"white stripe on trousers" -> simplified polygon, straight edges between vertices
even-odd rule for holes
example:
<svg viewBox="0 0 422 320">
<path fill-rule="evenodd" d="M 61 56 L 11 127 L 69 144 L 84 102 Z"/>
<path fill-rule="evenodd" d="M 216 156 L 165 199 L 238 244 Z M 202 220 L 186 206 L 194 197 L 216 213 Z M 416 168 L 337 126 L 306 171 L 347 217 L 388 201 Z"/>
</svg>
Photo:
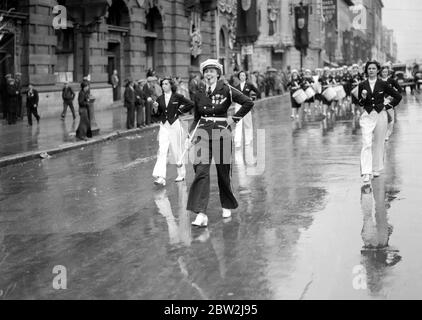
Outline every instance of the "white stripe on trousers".
<svg viewBox="0 0 422 320">
<path fill-rule="evenodd" d="M 360 119 L 360 124 L 362 132 L 362 145 L 363 143 L 361 154 L 361 175 L 371 175 L 375 172 L 380 174 L 384 168 L 384 153 L 385 139 L 387 131 L 387 127 L 388 121 L 387 116 L 387 112 L 384 110 L 379 113 L 374 110 L 369 114 L 364 110 Z"/>
<path fill-rule="evenodd" d="M 167 157 L 169 149 L 171 154 L 171 164 L 176 164 L 179 160 L 182 154 L 183 150 L 182 142 L 183 140 L 183 130 L 179 119 L 177 119 L 171 126 L 167 120 L 165 123 L 166 124 L 160 123 L 160 128 L 158 136 L 159 146 L 156 165 L 155 165 L 153 173 L 153 177 L 159 177 L 166 178 Z M 177 168 L 178 175 L 181 177 L 185 177 L 186 169 L 184 163 L 181 168 Z"/>
<path fill-rule="evenodd" d="M 246 145 L 250 144 L 253 140 L 253 126 L 252 111 L 250 111 L 245 117 L 236 124 L 235 132 L 234 137 L 235 144 L 237 147 L 241 146 L 243 130 L 243 126 L 245 129 L 245 143 Z M 235 106 L 235 112 L 237 112 L 241 107 L 242 106 L 236 103 Z"/>
</svg>

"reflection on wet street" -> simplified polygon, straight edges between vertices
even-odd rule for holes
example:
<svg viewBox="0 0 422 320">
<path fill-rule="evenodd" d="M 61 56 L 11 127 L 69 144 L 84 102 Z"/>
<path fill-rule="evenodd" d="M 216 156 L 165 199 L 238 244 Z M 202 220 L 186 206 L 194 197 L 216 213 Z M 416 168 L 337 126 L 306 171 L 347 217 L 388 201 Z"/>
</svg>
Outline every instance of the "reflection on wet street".
<svg viewBox="0 0 422 320">
<path fill-rule="evenodd" d="M 215 170 L 211 174 L 211 194 L 208 215 L 210 220 L 208 229 L 191 228 L 192 214 L 186 211 L 187 194 L 193 178 L 193 169 L 188 165 L 187 182 L 175 184 L 176 166 L 169 166 L 168 185 L 162 189 L 155 187 L 151 176 L 158 147 L 156 130 L 144 134 L 58 155 L 49 159 L 0 168 L 0 299 L 348 299 L 422 299 L 422 259 L 420 254 L 422 243 L 422 220 L 419 200 L 422 187 L 422 107 L 417 96 L 408 95 L 398 109 L 395 131 L 386 148 L 386 172 L 369 186 L 362 186 L 359 165 L 361 138 L 357 117 L 342 111 L 323 119 L 312 113 L 303 114 L 298 121 L 290 121 L 289 101 L 284 98 L 255 110 L 253 115 L 255 128 L 265 131 L 265 141 L 255 136 L 254 147 L 245 147 L 234 152 L 233 187 L 240 205 L 230 220 L 222 220 Z M 66 269 L 67 289 L 58 291 L 54 287 L 54 266 L 62 266 Z M 263 170 L 252 170 L 263 164 Z"/>
</svg>

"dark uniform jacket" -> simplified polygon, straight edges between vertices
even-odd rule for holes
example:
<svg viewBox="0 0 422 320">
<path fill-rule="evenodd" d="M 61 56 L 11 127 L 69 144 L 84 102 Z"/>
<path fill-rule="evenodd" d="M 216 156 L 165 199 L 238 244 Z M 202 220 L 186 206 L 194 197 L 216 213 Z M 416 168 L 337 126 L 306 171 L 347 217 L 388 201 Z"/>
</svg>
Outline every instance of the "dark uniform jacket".
<svg viewBox="0 0 422 320">
<path fill-rule="evenodd" d="M 124 93 L 124 107 L 126 108 L 135 106 L 136 98 L 135 92 L 134 88 L 129 88 L 131 87 L 127 86 Z"/>
<path fill-rule="evenodd" d="M 323 75 L 319 78 L 319 82 L 320 82 L 322 87 L 322 91 L 323 91 L 328 88 L 332 83 L 333 85 L 333 78 L 332 76 L 328 76 L 328 77 Z"/>
<path fill-rule="evenodd" d="M 402 92 L 402 89 L 398 82 L 394 79 L 395 78 L 390 77 L 387 79 L 387 83 L 395 89 L 400 93 Z"/>
<path fill-rule="evenodd" d="M 193 108 L 193 102 L 187 99 L 183 95 L 176 93 L 172 93 L 169 102 L 167 106 L 165 104 L 165 96 L 164 94 L 159 97 L 156 102 L 158 103 L 158 109 L 156 115 L 159 122 L 160 120 L 163 124 L 167 121 L 172 125 L 178 118 L 180 113 L 178 109 L 182 106 L 189 109 Z"/>
<path fill-rule="evenodd" d="M 244 87 L 242 91 L 241 89 L 241 85 L 240 83 L 234 87 L 248 97 L 253 98 L 251 99 L 255 100 L 254 97 L 258 98 L 256 99 L 261 99 L 261 93 L 252 83 L 248 82 L 246 82 Z"/>
<path fill-rule="evenodd" d="M 371 91 L 370 85 L 368 80 L 363 81 L 359 85 L 359 93 L 358 95 L 359 103 L 369 114 L 375 109 L 379 114 L 385 107 L 387 110 L 396 106 L 401 102 L 402 96 L 386 82 L 379 79 L 377 79 L 374 88 L 374 92 Z M 384 105 L 384 98 L 388 97 L 390 96 L 394 99 L 388 104 Z M 365 100 L 362 96 L 363 89 L 367 91 L 367 96 Z"/>
<path fill-rule="evenodd" d="M 37 90 L 33 89 L 32 92 L 32 94 L 29 90 L 27 93 L 27 100 L 26 104 L 27 108 L 33 108 L 36 104 L 38 107 L 39 100 L 39 96 Z"/>
<path fill-rule="evenodd" d="M 80 90 L 78 97 L 79 108 L 89 108 L 89 91 L 87 92 L 83 91 L 85 90 Z"/>
<path fill-rule="evenodd" d="M 144 106 L 145 104 L 146 98 L 143 90 L 142 89 L 140 85 L 136 84 L 134 87 L 136 98 L 135 105 L 138 106 Z"/>
<path fill-rule="evenodd" d="M 227 121 L 219 122 L 207 121 L 206 118 L 210 117 L 227 118 L 227 112 L 233 102 L 240 104 L 242 106 L 233 117 L 234 122 L 240 121 L 254 106 L 254 102 L 248 97 L 236 89 L 231 87 L 220 80 L 218 81 L 215 89 L 209 98 L 206 92 L 206 88 L 202 85 L 199 89 L 193 100 L 194 116 L 194 121 L 190 130 L 192 132 L 198 123 L 202 130 L 206 130 L 210 137 L 212 137 L 212 130 L 217 129 L 221 130 L 227 126 Z M 181 108 L 180 112 L 184 113 L 189 111 L 192 107 L 187 106 Z"/>
</svg>

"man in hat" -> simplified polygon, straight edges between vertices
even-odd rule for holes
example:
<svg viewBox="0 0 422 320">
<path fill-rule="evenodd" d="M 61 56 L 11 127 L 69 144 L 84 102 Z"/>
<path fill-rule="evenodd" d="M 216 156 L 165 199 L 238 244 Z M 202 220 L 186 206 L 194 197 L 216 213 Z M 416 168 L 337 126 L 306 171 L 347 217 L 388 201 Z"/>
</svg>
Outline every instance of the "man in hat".
<svg viewBox="0 0 422 320">
<path fill-rule="evenodd" d="M 147 82 L 144 86 L 143 88 L 145 103 L 145 124 L 147 125 L 151 124 L 152 104 L 157 100 L 158 96 L 155 87 L 155 83 L 158 79 L 154 76 L 148 76 L 147 78 Z"/>
<path fill-rule="evenodd" d="M 195 178 L 190 189 L 187 209 L 197 214 L 196 218 L 192 225 L 200 227 L 206 227 L 208 223 L 208 218 L 206 214 L 210 193 L 210 167 L 213 158 L 216 165 L 221 206 L 223 218 L 231 218 L 231 209 L 236 209 L 238 205 L 233 193 L 231 185 L 231 169 L 232 141 L 231 126 L 241 120 L 252 108 L 254 104 L 250 98 L 220 80 L 223 70 L 222 66 L 216 59 L 208 59 L 199 66 L 205 80 L 205 88 L 200 88 L 198 92 L 193 99 L 195 111 L 194 121 L 190 131 L 191 140 L 187 140 L 187 148 L 191 141 L 195 142 L 194 163 Z M 228 117 L 227 112 L 233 101 L 241 106 L 233 117 Z M 180 113 L 188 112 L 192 107 L 180 107 Z"/>
<path fill-rule="evenodd" d="M 26 103 L 27 110 L 28 124 L 30 126 L 32 126 L 32 115 L 36 118 L 37 122 L 38 124 L 40 120 L 40 117 L 38 113 L 38 109 L 39 97 L 38 93 L 36 89 L 34 89 L 33 84 L 29 84 L 28 89 Z"/>
<path fill-rule="evenodd" d="M 144 109 L 145 109 L 146 98 L 144 93 L 142 89 L 142 80 L 138 80 L 134 87 L 136 99 L 135 103 L 136 119 L 136 124 L 138 128 L 144 127 L 145 125 Z"/>
<path fill-rule="evenodd" d="M 17 120 L 17 112 L 19 100 L 19 88 L 16 83 L 14 78 L 10 77 L 9 82 L 7 84 L 8 105 L 7 116 L 8 124 L 15 124 Z"/>
<path fill-rule="evenodd" d="M 16 72 L 18 73 L 15 73 L 15 82 L 19 92 L 18 98 L 17 113 L 17 117 L 22 119 L 23 117 L 22 97 L 22 83 L 21 78 L 22 74 L 20 72 Z"/>
</svg>

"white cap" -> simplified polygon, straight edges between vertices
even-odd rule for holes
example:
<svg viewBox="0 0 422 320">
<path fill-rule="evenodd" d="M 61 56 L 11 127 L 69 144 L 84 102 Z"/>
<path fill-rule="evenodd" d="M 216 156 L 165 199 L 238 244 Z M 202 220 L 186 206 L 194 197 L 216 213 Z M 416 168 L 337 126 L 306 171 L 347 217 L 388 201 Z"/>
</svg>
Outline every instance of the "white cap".
<svg viewBox="0 0 422 320">
<path fill-rule="evenodd" d="M 209 68 L 214 68 L 220 71 L 220 73 L 223 73 L 223 66 L 217 61 L 219 60 L 213 59 L 209 59 L 200 64 L 200 71 L 202 75 L 204 73 L 204 69 Z"/>
</svg>

